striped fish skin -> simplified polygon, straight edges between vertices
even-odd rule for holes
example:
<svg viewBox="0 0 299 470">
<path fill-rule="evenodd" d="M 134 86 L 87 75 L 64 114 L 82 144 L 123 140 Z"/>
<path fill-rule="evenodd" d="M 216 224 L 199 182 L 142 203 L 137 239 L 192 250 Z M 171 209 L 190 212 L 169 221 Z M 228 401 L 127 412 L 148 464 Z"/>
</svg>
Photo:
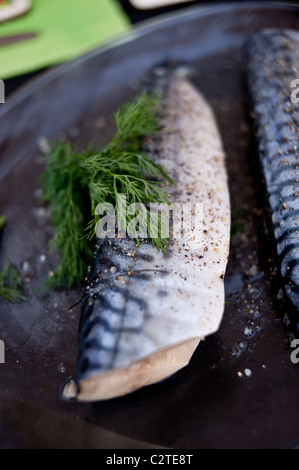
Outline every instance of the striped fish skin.
<svg viewBox="0 0 299 470">
<path fill-rule="evenodd" d="M 84 294 L 79 331 L 79 347 L 76 380 L 65 387 L 63 397 L 86 401 L 100 400 L 122 395 L 165 378 L 187 365 L 200 340 L 216 331 L 219 327 L 224 309 L 224 275 L 228 259 L 230 224 L 230 204 L 225 163 L 225 156 L 215 118 L 208 104 L 187 79 L 173 74 L 168 80 L 167 95 L 161 104 L 162 132 L 158 139 L 148 143 L 157 156 L 157 161 L 165 167 L 175 182 L 174 188 L 169 187 L 175 202 L 203 203 L 204 223 L 203 237 L 190 249 L 185 234 L 179 239 L 170 239 L 166 257 L 154 247 L 149 240 L 139 246 L 131 239 L 115 239 L 101 244 L 98 250 L 94 271 Z"/>
<path fill-rule="evenodd" d="M 250 39 L 246 49 L 247 72 L 249 88 L 253 109 L 255 128 L 259 151 L 259 155 L 269 203 L 271 222 L 270 230 L 273 235 L 276 247 L 289 318 L 295 333 L 299 334 L 299 105 L 292 103 L 291 94 L 293 90 L 291 86 L 293 80 L 299 78 L 299 33 L 291 30 L 277 30 L 269 29 L 257 33 Z"/>
</svg>

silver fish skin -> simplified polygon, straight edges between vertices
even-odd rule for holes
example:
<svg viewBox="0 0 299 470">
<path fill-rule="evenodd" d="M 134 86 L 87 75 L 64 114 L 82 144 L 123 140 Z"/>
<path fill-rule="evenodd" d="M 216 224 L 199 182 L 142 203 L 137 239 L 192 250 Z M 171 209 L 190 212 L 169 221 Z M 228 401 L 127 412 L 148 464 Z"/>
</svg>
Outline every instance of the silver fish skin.
<svg viewBox="0 0 299 470">
<path fill-rule="evenodd" d="M 265 181 L 266 195 L 270 217 L 270 231 L 275 244 L 285 298 L 288 319 L 295 333 L 299 335 L 299 105 L 293 102 L 292 97 L 294 81 L 299 78 L 299 31 L 267 29 L 254 34 L 246 46 L 246 59 L 249 90 L 252 104 L 255 129 L 262 172 Z"/>
<path fill-rule="evenodd" d="M 138 247 L 133 239 L 113 239 L 100 244 L 97 252 L 94 270 L 84 294 L 80 322 L 76 380 L 67 383 L 63 391 L 64 398 L 75 398 L 82 401 L 102 400 L 126 394 L 146 385 L 160 381 L 187 365 L 200 340 L 217 331 L 220 325 L 224 309 L 224 278 L 229 252 L 230 224 L 230 204 L 224 151 L 214 115 L 207 101 L 186 78 L 173 74 L 168 82 L 167 95 L 161 104 L 161 136 L 153 144 L 159 163 L 163 165 L 175 182 L 174 187 L 168 186 L 176 203 L 203 203 L 203 234 L 197 239 L 183 232 L 181 238 L 170 240 L 166 256 L 159 252 L 148 239 Z"/>
</svg>

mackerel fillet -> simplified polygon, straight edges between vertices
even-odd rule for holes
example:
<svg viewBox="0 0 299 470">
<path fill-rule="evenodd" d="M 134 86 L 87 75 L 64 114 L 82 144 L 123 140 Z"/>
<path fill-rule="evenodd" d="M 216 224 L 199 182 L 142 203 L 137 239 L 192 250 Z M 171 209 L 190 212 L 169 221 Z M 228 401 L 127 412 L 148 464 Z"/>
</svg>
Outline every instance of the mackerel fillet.
<svg viewBox="0 0 299 470">
<path fill-rule="evenodd" d="M 250 39 L 246 51 L 248 80 L 253 110 L 253 114 L 261 167 L 265 182 L 269 213 L 270 229 L 276 248 L 282 283 L 286 301 L 286 311 L 287 321 L 291 323 L 294 333 L 299 335 L 299 105 L 296 101 L 296 83 L 299 87 L 299 33 L 291 30 L 277 30 L 267 29 L 257 33 Z"/>
<path fill-rule="evenodd" d="M 173 74 L 167 81 L 167 92 L 160 105 L 162 131 L 157 140 L 147 146 L 154 152 L 156 161 L 166 169 L 175 182 L 169 189 L 176 203 L 202 204 L 203 214 L 201 235 L 187 236 L 183 230 L 181 238 L 170 237 L 169 247 L 165 256 L 146 239 L 139 247 L 133 239 L 115 239 L 104 242 L 98 248 L 94 270 L 84 293 L 79 330 L 79 345 L 76 378 L 65 385 L 63 392 L 64 398 L 75 398 L 82 401 L 95 401 L 123 395 L 166 378 L 187 365 L 200 340 L 218 330 L 224 310 L 224 278 L 229 250 L 230 218 L 230 205 L 224 152 L 213 112 L 205 99 L 186 78 Z"/>
</svg>

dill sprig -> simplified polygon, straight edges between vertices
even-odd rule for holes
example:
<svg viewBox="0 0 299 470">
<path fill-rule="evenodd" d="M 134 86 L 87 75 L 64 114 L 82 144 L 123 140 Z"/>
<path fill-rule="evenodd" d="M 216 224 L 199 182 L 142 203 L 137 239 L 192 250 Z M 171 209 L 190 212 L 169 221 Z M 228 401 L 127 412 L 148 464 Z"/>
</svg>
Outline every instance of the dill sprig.
<svg viewBox="0 0 299 470">
<path fill-rule="evenodd" d="M 75 153 L 71 143 L 57 141 L 52 144 L 49 163 L 42 177 L 43 191 L 43 198 L 50 204 L 52 223 L 55 229 L 55 233 L 50 242 L 50 246 L 51 250 L 57 250 L 60 255 L 60 263 L 56 269 L 53 276 L 45 282 L 46 287 L 57 287 L 63 285 L 71 286 L 77 283 L 79 279 L 83 278 L 86 272 L 86 264 L 92 253 L 91 249 L 85 238 L 86 210 L 84 205 L 86 189 L 82 177 L 84 173 L 80 164 L 82 157 Z"/>
<path fill-rule="evenodd" d="M 143 137 L 155 134 L 159 131 L 157 109 L 157 97 L 143 92 L 136 101 L 126 103 L 113 115 L 117 131 L 109 144 L 97 151 L 91 147 L 80 153 L 69 141 L 55 141 L 51 148 L 48 165 L 42 177 L 44 201 L 49 203 L 52 215 L 52 223 L 56 231 L 50 246 L 60 253 L 60 263 L 54 274 L 46 283 L 48 287 L 73 286 L 79 283 L 85 276 L 87 264 L 92 255 L 91 240 L 95 235 L 95 230 L 99 217 L 96 213 L 96 207 L 103 202 L 112 204 L 115 209 L 116 221 L 121 220 L 122 226 L 127 227 L 134 216 L 125 211 L 124 221 L 120 219 L 123 212 L 119 206 L 119 195 L 126 195 L 126 209 L 133 203 L 141 203 L 146 206 L 150 203 L 163 203 L 170 204 L 170 193 L 161 186 L 161 182 L 172 183 L 171 179 L 163 168 L 152 160 L 140 150 Z M 153 245 L 164 252 L 168 245 L 167 238 L 152 238 Z M 146 222 L 150 234 L 150 213 L 147 206 Z M 163 219 L 161 213 L 158 217 L 158 228 L 163 227 Z M 135 239 L 139 243 L 137 232 Z"/>
<path fill-rule="evenodd" d="M 8 260 L 3 270 L 0 271 L 0 297 L 3 301 L 8 302 L 19 302 L 25 299 L 24 294 L 21 289 L 22 281 L 19 273 L 16 268 L 12 266 L 11 262 Z M 0 219 L 0 234 L 6 224 L 7 220 L 5 216 L 1 214 Z"/>
<path fill-rule="evenodd" d="M 5 216 L 3 215 L 1 215 L 0 218 L 0 234 L 2 230 L 6 224 L 7 220 Z"/>
<path fill-rule="evenodd" d="M 0 296 L 4 302 L 19 302 L 25 299 L 25 295 L 21 289 L 22 284 L 22 280 L 19 273 L 16 268 L 12 265 L 10 261 L 8 260 L 4 268 L 0 273 Z"/>
</svg>

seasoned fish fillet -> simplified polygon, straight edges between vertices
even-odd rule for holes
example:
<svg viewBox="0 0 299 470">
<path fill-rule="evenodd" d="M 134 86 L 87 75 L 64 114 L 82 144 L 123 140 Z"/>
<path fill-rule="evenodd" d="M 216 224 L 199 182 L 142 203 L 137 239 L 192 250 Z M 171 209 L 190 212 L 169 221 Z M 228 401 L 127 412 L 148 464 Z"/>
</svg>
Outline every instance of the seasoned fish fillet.
<svg viewBox="0 0 299 470">
<path fill-rule="evenodd" d="M 166 168 L 175 182 L 174 188 L 168 187 L 175 203 L 203 203 L 203 233 L 194 240 L 186 230 L 180 239 L 170 239 L 166 257 L 153 246 L 150 241 L 145 241 L 138 247 L 134 241 L 129 239 L 115 239 L 101 243 L 97 253 L 94 271 L 84 294 L 79 331 L 79 346 L 76 379 L 65 386 L 63 393 L 64 397 L 75 397 L 79 400 L 88 401 L 106 399 L 122 395 L 165 378 L 187 365 L 200 340 L 217 331 L 224 311 L 224 279 L 229 249 L 230 217 L 230 205 L 224 154 L 220 137 L 212 110 L 204 98 L 187 79 L 174 74 L 169 78 L 166 95 L 161 105 L 162 129 L 160 137 L 147 145 L 157 156 L 158 162 Z"/>
<path fill-rule="evenodd" d="M 299 78 L 299 33 L 291 30 L 263 30 L 252 37 L 247 46 L 246 54 L 247 58 L 248 78 L 249 88 L 252 101 L 256 133 L 258 143 L 260 160 L 265 181 L 271 219 L 270 230 L 275 241 L 279 262 L 282 281 L 287 301 L 287 314 L 292 323 L 296 333 L 299 333 L 299 105 L 292 101 L 292 94 L 295 90 L 293 81 Z"/>
</svg>

